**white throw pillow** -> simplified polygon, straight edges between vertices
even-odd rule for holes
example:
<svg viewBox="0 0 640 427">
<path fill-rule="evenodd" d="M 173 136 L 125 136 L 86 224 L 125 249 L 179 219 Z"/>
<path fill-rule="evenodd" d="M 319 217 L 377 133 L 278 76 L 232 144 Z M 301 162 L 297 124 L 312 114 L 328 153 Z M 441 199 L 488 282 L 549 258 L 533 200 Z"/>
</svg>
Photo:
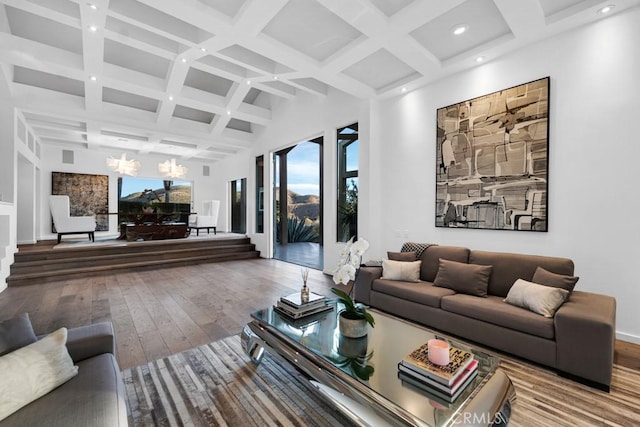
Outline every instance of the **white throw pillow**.
<svg viewBox="0 0 640 427">
<path fill-rule="evenodd" d="M 4 419 L 21 408 L 51 391 L 77 375 L 78 369 L 74 364 L 66 348 L 67 334 L 67 328 L 61 328 L 40 340 L 0 357 L 0 420 Z"/>
<path fill-rule="evenodd" d="M 404 261 L 383 260 L 382 265 L 383 270 L 382 273 L 382 279 L 397 280 L 399 281 L 420 282 L 420 275 L 421 261 L 408 262 Z"/>
<path fill-rule="evenodd" d="M 522 279 L 518 279 L 511 288 L 505 300 L 508 303 L 531 311 L 549 318 L 553 317 L 558 308 L 564 303 L 570 292 L 564 289 L 546 286 L 526 281 Z"/>
</svg>

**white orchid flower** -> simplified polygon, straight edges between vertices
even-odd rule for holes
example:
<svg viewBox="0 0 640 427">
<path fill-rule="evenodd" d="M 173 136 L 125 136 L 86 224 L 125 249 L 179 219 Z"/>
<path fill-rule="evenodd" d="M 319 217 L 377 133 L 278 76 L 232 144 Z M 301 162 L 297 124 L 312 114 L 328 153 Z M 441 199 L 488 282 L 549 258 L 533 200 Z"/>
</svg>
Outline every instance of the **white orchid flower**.
<svg viewBox="0 0 640 427">
<path fill-rule="evenodd" d="M 364 253 L 369 247 L 369 242 L 364 239 L 361 238 L 352 245 L 350 249 L 351 253 L 360 256 L 362 256 Z"/>
<path fill-rule="evenodd" d="M 333 279 L 334 283 L 338 284 L 342 284 L 346 285 L 350 281 L 355 279 L 355 275 L 356 271 L 355 267 L 350 264 L 345 264 L 333 275 Z"/>
</svg>

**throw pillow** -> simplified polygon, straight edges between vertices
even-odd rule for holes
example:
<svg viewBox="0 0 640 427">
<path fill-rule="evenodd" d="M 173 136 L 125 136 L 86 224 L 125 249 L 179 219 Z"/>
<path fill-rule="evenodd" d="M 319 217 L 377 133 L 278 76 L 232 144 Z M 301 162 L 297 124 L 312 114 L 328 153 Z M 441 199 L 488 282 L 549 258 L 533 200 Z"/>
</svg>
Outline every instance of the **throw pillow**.
<svg viewBox="0 0 640 427">
<path fill-rule="evenodd" d="M 492 265 L 486 265 L 470 264 L 440 259 L 439 262 L 439 268 L 433 283 L 436 286 L 448 288 L 460 293 L 468 294 L 486 298 L 489 278 L 492 270 Z"/>
<path fill-rule="evenodd" d="M 37 340 L 32 327 L 29 317 L 27 313 L 23 313 L 17 317 L 0 322 L 0 356 L 4 355 L 34 342 Z"/>
<path fill-rule="evenodd" d="M 417 260 L 417 254 L 415 251 L 405 252 L 392 252 L 388 251 L 387 254 L 389 260 L 397 261 L 412 262 Z"/>
<path fill-rule="evenodd" d="M 67 334 L 67 328 L 61 328 L 40 340 L 0 357 L 0 375 L 2 379 L 0 387 L 0 420 L 4 419 L 21 408 L 51 391 L 77 375 L 78 369 L 74 364 L 66 348 Z"/>
<path fill-rule="evenodd" d="M 406 262 L 406 261 L 383 260 L 382 265 L 383 270 L 382 273 L 382 279 L 394 280 L 412 282 L 419 282 L 420 278 L 420 271 L 421 261 Z"/>
<path fill-rule="evenodd" d="M 551 272 L 541 267 L 537 267 L 537 268 L 532 278 L 532 282 L 546 286 L 565 289 L 572 292 L 579 278 L 575 276 L 570 276 L 558 274 Z"/>
<path fill-rule="evenodd" d="M 568 290 L 556 287 L 552 287 L 526 281 L 522 279 L 518 279 L 511 288 L 505 300 L 508 303 L 520 307 L 549 318 L 553 317 L 558 308 L 564 303 L 570 293 Z"/>
</svg>

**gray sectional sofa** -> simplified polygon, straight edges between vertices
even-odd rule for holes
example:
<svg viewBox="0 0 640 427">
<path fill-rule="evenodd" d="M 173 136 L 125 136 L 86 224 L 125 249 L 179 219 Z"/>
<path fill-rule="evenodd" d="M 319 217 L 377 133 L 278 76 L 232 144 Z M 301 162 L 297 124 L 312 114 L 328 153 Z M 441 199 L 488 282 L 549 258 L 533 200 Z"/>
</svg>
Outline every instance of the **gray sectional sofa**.
<svg viewBox="0 0 640 427">
<path fill-rule="evenodd" d="M 573 276 L 575 266 L 571 260 L 563 258 L 472 250 L 462 247 L 429 245 L 420 255 L 420 282 L 414 282 L 383 279 L 382 267 L 361 267 L 354 286 L 356 300 L 370 306 L 441 331 L 556 369 L 559 374 L 607 391 L 611 384 L 615 337 L 616 300 L 609 296 L 573 290 L 552 318 L 545 317 L 523 308 L 506 303 L 505 298 L 517 278 L 531 281 L 538 267 L 559 275 Z M 457 292 L 446 287 L 434 286 L 441 259 L 476 265 L 492 266 L 484 297 Z"/>
<path fill-rule="evenodd" d="M 128 425 L 125 390 L 118 364 L 115 357 L 115 346 L 114 333 L 111 323 L 104 322 L 77 328 L 69 329 L 66 346 L 72 360 L 78 367 L 78 374 L 67 382 L 40 398 L 23 407 L 0 422 L 0 427 L 15 426 L 32 426 L 39 425 L 68 427 L 73 426 L 115 427 Z"/>
</svg>

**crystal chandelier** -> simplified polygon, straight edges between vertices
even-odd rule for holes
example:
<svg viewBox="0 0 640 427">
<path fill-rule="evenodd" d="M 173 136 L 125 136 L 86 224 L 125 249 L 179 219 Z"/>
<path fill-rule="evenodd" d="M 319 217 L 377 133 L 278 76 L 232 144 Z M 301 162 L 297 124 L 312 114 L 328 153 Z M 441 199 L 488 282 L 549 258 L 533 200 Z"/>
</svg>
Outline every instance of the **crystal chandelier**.
<svg viewBox="0 0 640 427">
<path fill-rule="evenodd" d="M 133 160 L 127 160 L 124 152 L 119 159 L 111 157 L 106 159 L 107 165 L 114 171 L 125 175 L 136 176 L 140 166 L 140 162 Z"/>
<path fill-rule="evenodd" d="M 183 178 L 186 174 L 188 170 L 186 167 L 177 164 L 175 159 L 172 159 L 158 164 L 158 170 L 161 176 L 168 178 Z"/>
</svg>

